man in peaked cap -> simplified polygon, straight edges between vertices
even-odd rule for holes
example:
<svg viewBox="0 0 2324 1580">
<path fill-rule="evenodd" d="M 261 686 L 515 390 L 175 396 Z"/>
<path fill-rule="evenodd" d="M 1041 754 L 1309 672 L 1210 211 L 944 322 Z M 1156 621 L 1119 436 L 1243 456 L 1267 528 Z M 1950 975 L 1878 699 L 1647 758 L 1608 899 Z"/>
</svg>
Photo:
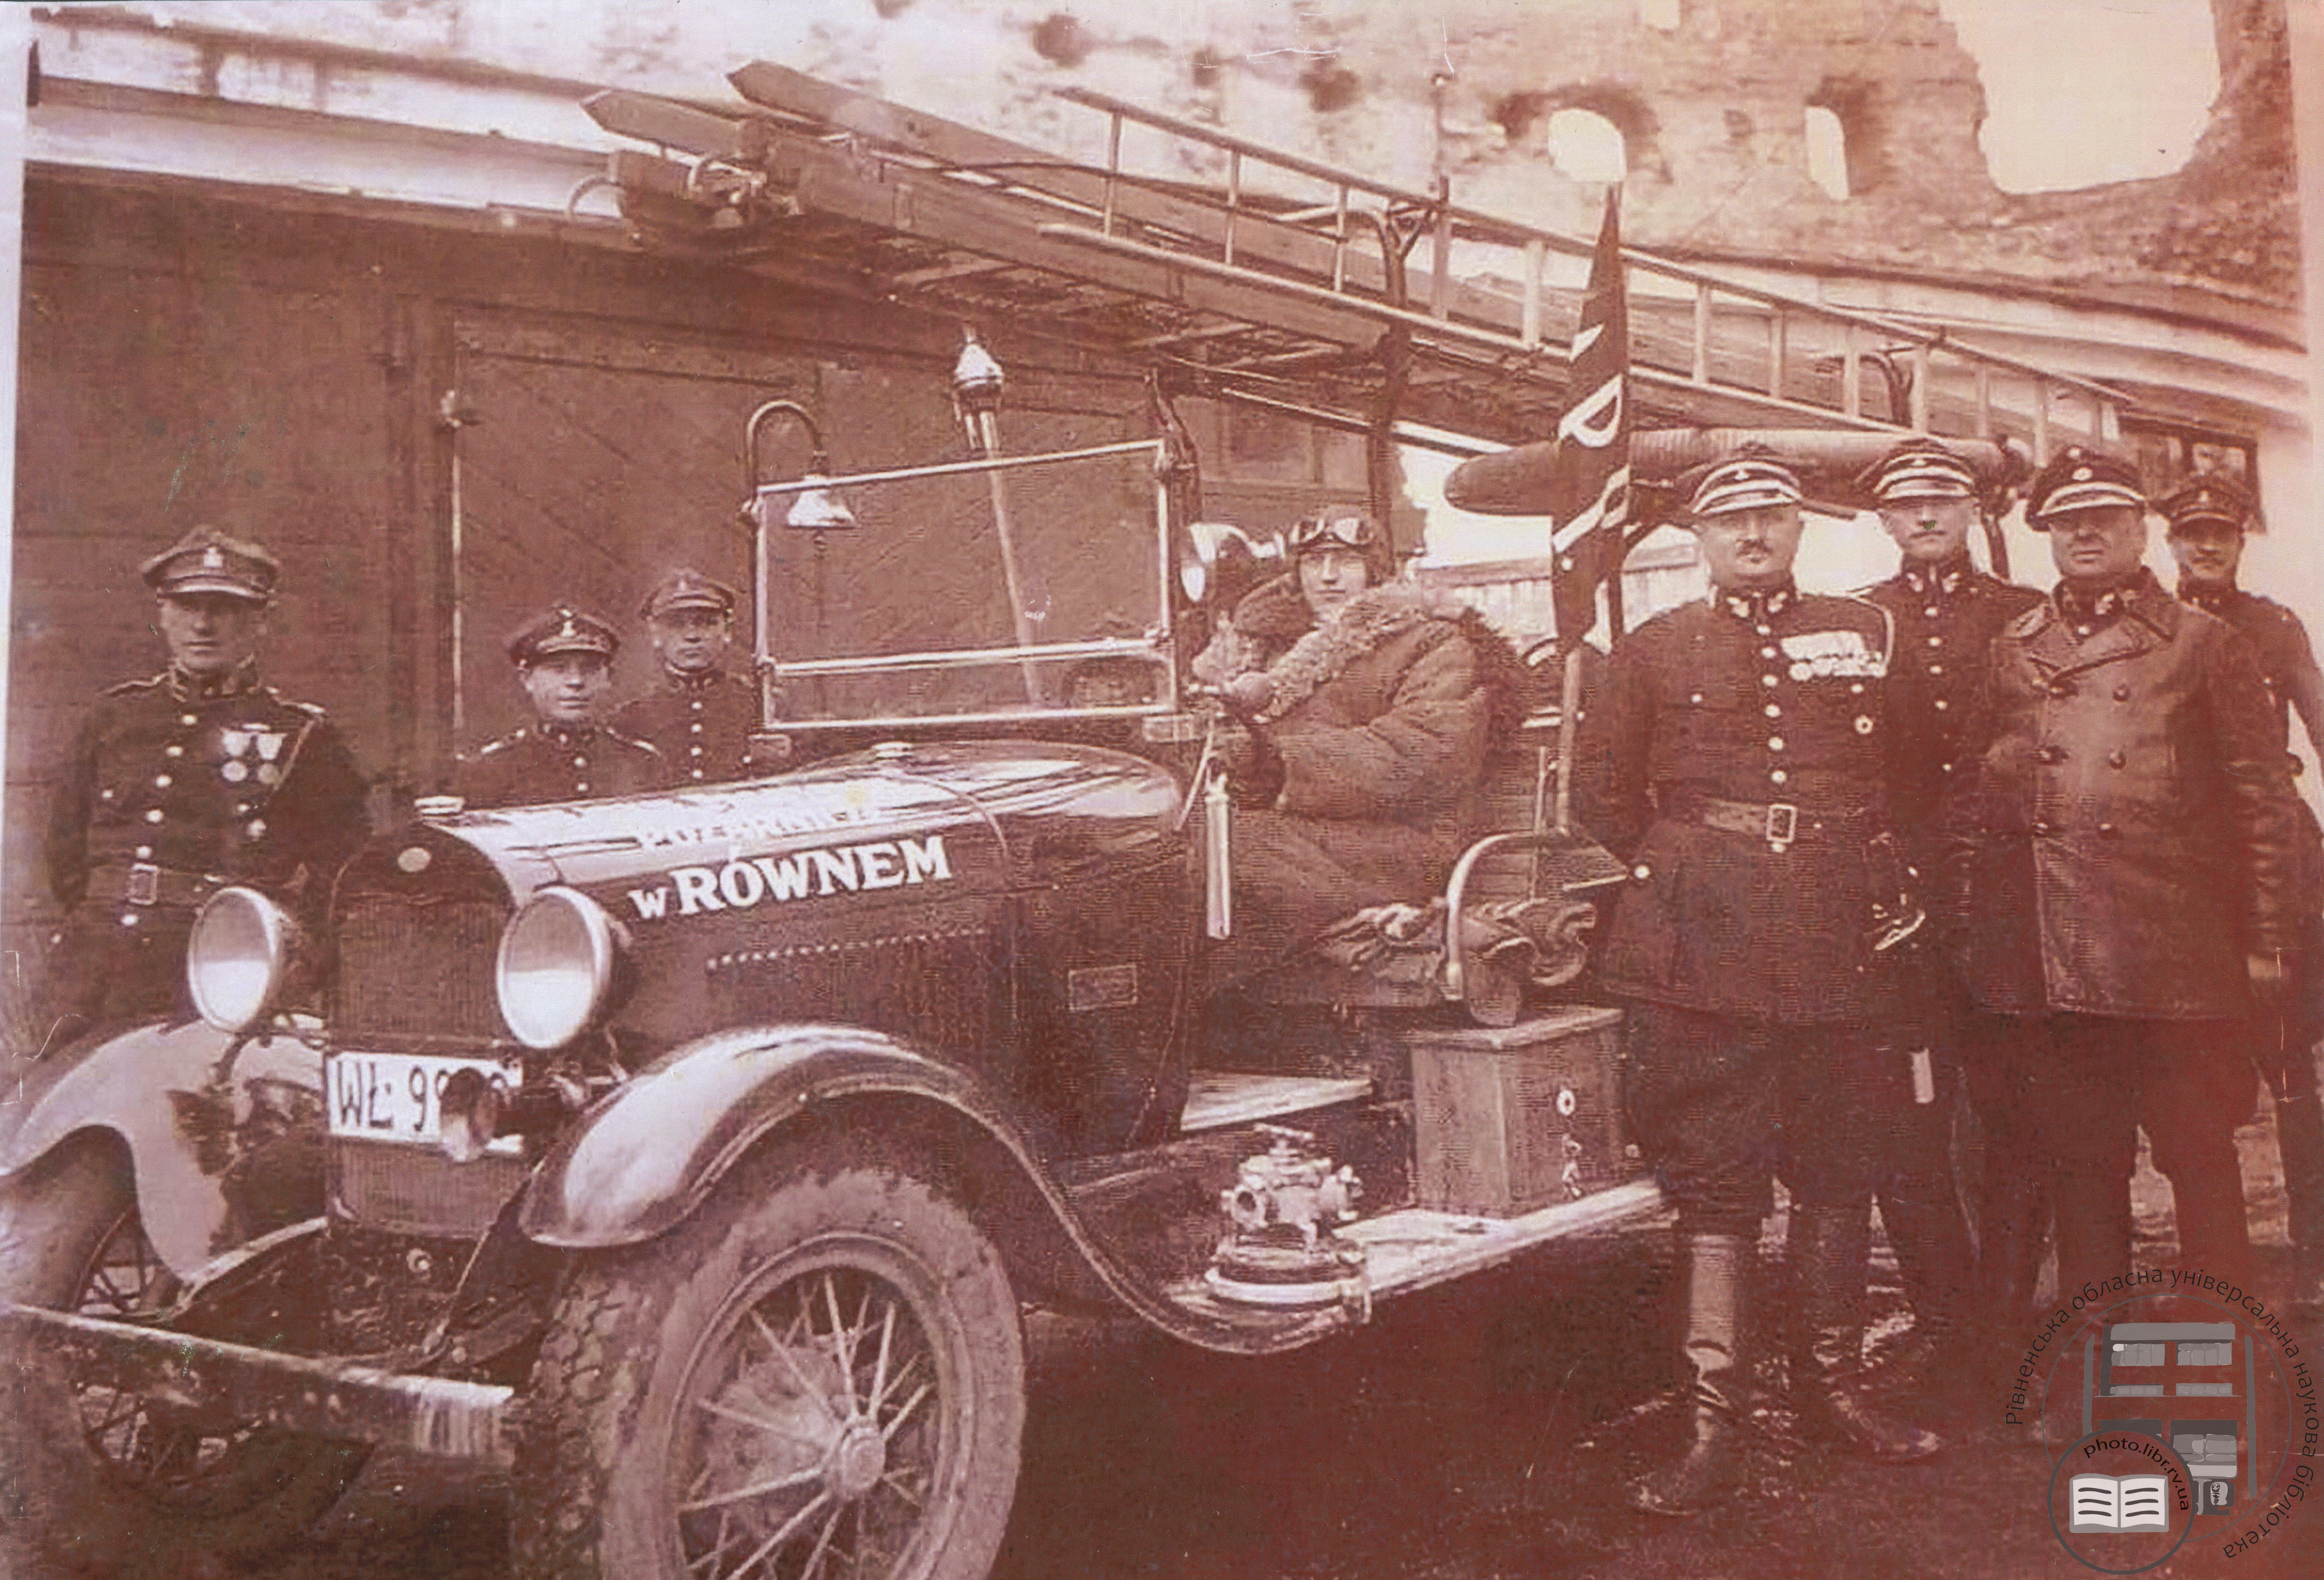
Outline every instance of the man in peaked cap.
<svg viewBox="0 0 2324 1580">
<path fill-rule="evenodd" d="M 1601 699 L 1584 723 L 1576 789 L 1584 823 L 1632 868 L 1599 953 L 1602 981 L 1630 1007 L 1628 1103 L 1634 1127 L 1676 1210 L 1688 1289 L 1682 1354 L 1689 1379 L 1692 1440 L 1683 1457 L 1631 1484 L 1630 1502 L 1649 1513 L 1692 1514 L 1731 1493 L 1739 1476 L 1742 1306 L 1757 1237 L 1779 1173 L 1793 1194 L 1789 1236 L 1810 1346 L 1794 1382 L 1803 1420 L 1886 1464 L 1925 1458 L 1941 1442 L 1868 1402 L 1858 1389 L 1878 1111 L 1904 1101 L 1884 1029 L 1897 1007 L 1893 943 L 1909 921 L 1889 814 L 1889 619 L 1865 601 L 1800 593 L 1791 575 L 1803 526 L 1798 477 L 1769 455 L 1746 452 L 1717 462 L 1692 479 L 1690 513 L 1712 583 L 1708 600 L 1665 611 L 1628 632 L 1614 648 Z"/>
<path fill-rule="evenodd" d="M 2324 753 L 2324 682 L 2304 627 L 2291 609 L 2238 587 L 2237 576 L 2247 532 L 2256 519 L 2253 499 L 2236 481 L 2215 473 L 2197 473 L 2161 502 L 2168 525 L 2167 543 L 2181 569 L 2177 596 L 2234 627 L 2252 647 L 2288 738 L 2290 712 L 2297 711 L 2313 749 Z M 2282 1027 L 2264 1027 L 2256 1061 L 2273 1092 L 2290 1215 L 2290 1236 L 2301 1254 L 2300 1304 L 2310 1309 L 2324 1303 L 2324 1115 L 2320 1115 L 2312 1049 L 2324 1028 L 2324 837 L 2303 798 L 2305 941 L 2293 961 Z"/>
<path fill-rule="evenodd" d="M 2166 542 L 2180 567 L 2177 596 L 2234 626 L 2253 647 L 2288 729 L 2290 712 L 2297 712 L 2312 745 L 2324 751 L 2324 679 L 2301 619 L 2282 604 L 2239 588 L 2237 578 L 2247 534 L 2257 516 L 2250 495 L 2232 479 L 2212 473 L 2200 473 L 2170 494 L 2159 504 L 2168 524 Z"/>
<path fill-rule="evenodd" d="M 606 621 L 562 603 L 526 621 L 510 638 L 506 648 L 536 714 L 535 721 L 484 746 L 456 766 L 452 790 L 468 810 L 622 795 L 664 787 L 669 779 L 668 765 L 656 749 L 597 721 L 611 686 L 611 664 L 619 646 L 618 635 Z"/>
<path fill-rule="evenodd" d="M 1959 940 L 1967 986 L 1979 1006 L 2006 1018 L 1996 1053 L 2027 1121 L 1996 1144 L 2032 1151 L 2002 1165 L 2043 1170 L 2055 1213 L 2061 1291 L 2094 1299 L 2122 1286 L 2132 1245 L 2128 1186 L 2140 1127 L 2172 1186 L 2182 1261 L 2248 1288 L 2249 1249 L 2234 1131 L 2254 1107 L 2250 1025 L 2280 1004 L 2285 956 L 2300 943 L 2300 816 L 2273 703 L 2251 649 L 2225 622 L 2171 597 L 2144 566 L 2147 504 L 2134 468 L 2112 456 L 2075 446 L 2054 456 L 2034 479 L 2026 506 L 2030 524 L 2049 535 L 2061 580 L 2049 597 L 2005 626 L 1994 643 L 1983 701 L 1969 739 L 1974 763 L 1950 784 L 1943 820 L 1960 916 L 1975 918 Z"/>
<path fill-rule="evenodd" d="M 653 692 L 625 703 L 612 718 L 613 728 L 658 748 L 679 785 L 733 779 L 752 772 L 749 739 L 760 722 L 760 697 L 751 680 L 727 670 L 737 597 L 732 589 L 689 568 L 660 581 L 640 609 L 663 671 Z"/>
<path fill-rule="evenodd" d="M 1900 552 L 1899 572 L 1861 594 L 1889 615 L 1895 637 L 1888 674 L 1894 822 L 1908 863 L 1925 879 L 1934 880 L 1941 865 L 1940 814 L 1945 784 L 1967 761 L 1962 734 L 1992 639 L 2004 624 L 2042 600 L 2039 592 L 1997 580 L 1972 564 L 1967 543 L 1979 513 L 1978 477 L 1969 464 L 1939 440 L 1917 437 L 1899 443 L 1859 475 L 1857 483 Z M 1914 1100 L 1894 1110 L 1898 1123 L 1880 1170 L 1876 1199 L 1916 1318 L 1912 1337 L 1883 1370 L 1883 1383 L 1901 1391 L 1973 1382 L 1982 1377 L 1970 1346 L 1957 1342 L 1970 1307 L 1972 1279 L 1996 1287 L 1988 1309 L 2028 1304 L 2039 1259 L 2042 1204 L 2030 1180 L 1987 1177 L 1980 1216 L 1982 1261 L 1975 1268 L 1951 1163 L 1952 1119 L 1967 1078 L 1981 1117 L 1987 1116 L 1986 1067 L 1970 1046 L 1983 1024 L 1971 1011 L 1947 966 L 1930 960 L 1915 984 L 1925 997 L 1898 1028 Z M 1988 1128 L 2015 1117 L 2006 1110 L 1985 1119 Z"/>
<path fill-rule="evenodd" d="M 281 568 L 268 550 L 203 526 L 141 565 L 170 662 L 162 673 L 108 689 L 81 724 L 52 804 L 44 851 L 49 886 L 64 912 L 47 960 L 43 1030 L 51 1044 L 81 1030 L 184 1010 L 184 951 L 196 908 L 226 884 L 251 884 L 298 909 L 319 909 L 338 867 L 365 835 L 365 785 L 340 733 L 318 707 L 290 701 L 260 682 L 257 659 Z"/>
</svg>

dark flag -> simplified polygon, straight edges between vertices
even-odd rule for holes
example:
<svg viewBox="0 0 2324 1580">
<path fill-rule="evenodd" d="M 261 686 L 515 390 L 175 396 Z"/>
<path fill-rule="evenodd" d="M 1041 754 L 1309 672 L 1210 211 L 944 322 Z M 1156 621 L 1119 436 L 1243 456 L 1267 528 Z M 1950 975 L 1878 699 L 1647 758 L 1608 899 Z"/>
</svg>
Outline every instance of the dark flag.
<svg viewBox="0 0 2324 1580">
<path fill-rule="evenodd" d="M 1628 342 L 1625 273 L 1619 250 L 1618 186 L 1609 190 L 1573 346 L 1572 401 L 1558 423 L 1556 450 L 1550 487 L 1554 554 L 1553 600 L 1558 646 L 1569 649 L 1580 642 L 1596 620 L 1596 592 L 1600 581 L 1618 572 L 1623 532 L 1628 515 L 1630 414 L 1627 385 Z"/>
</svg>

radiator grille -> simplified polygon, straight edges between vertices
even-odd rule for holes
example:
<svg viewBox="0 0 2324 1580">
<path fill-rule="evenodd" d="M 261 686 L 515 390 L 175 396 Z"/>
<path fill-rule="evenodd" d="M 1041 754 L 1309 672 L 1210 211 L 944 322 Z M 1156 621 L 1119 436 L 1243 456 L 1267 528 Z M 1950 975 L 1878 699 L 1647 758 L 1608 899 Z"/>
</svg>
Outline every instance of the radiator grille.
<svg viewBox="0 0 2324 1580">
<path fill-rule="evenodd" d="M 335 1217 L 372 1228 L 403 1234 L 472 1238 L 483 1234 L 522 1184 L 530 1166 L 521 1159 L 491 1153 L 466 1163 L 456 1163 L 434 1147 L 352 1140 L 336 1137 L 330 1152 L 330 1184 Z"/>
<path fill-rule="evenodd" d="M 343 1045 L 382 1036 L 407 1035 L 490 1039 L 504 1036 L 493 985 L 493 964 L 507 911 L 498 904 L 472 898 L 419 905 L 383 896 L 360 897 L 341 914 L 337 930 L 339 954 L 334 1019 L 334 1034 Z"/>
</svg>

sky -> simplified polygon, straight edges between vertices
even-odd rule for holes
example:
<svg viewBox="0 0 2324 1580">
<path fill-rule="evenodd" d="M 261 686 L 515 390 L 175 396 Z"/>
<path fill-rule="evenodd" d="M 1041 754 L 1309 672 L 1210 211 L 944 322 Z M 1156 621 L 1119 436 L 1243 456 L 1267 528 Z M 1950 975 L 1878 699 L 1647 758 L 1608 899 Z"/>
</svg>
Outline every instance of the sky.
<svg viewBox="0 0 2324 1580">
<path fill-rule="evenodd" d="M 2182 165 L 2200 133 L 2219 81 L 2209 0 L 1937 0 L 1966 49 L 1978 60 L 1989 110 L 1981 137 L 1993 176 L 2003 190 L 2017 192 L 2070 188 L 2168 174 Z"/>
</svg>

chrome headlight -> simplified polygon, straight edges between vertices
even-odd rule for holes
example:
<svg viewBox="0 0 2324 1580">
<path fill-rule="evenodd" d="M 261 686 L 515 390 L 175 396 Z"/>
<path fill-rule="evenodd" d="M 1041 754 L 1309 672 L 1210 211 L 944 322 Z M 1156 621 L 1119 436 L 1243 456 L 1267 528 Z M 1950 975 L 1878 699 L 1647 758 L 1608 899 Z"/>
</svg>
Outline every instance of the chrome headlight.
<svg viewBox="0 0 2324 1580">
<path fill-rule="evenodd" d="M 228 886 L 209 896 L 197 914 L 188 944 L 187 978 L 193 1003 L 205 1021 L 223 1032 L 238 1034 L 261 1024 L 281 1000 L 308 952 L 300 928 L 286 910 L 265 895 L 245 886 Z"/>
<path fill-rule="evenodd" d="M 535 892 L 521 907 L 502 933 L 495 969 L 495 986 L 501 1012 L 512 1034 L 526 1046 L 542 1051 L 561 1046 L 578 1035 L 610 1005 L 625 939 L 621 925 L 593 900 L 570 887 L 549 886 Z"/>
</svg>

